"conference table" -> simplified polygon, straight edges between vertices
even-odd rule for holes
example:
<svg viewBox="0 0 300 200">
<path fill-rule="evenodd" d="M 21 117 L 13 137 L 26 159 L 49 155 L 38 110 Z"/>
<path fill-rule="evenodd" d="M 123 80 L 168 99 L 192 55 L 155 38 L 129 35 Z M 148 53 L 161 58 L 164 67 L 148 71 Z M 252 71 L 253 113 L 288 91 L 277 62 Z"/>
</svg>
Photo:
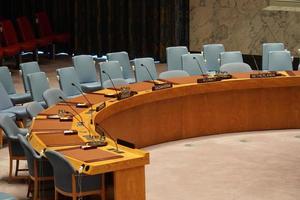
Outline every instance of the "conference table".
<svg viewBox="0 0 300 200">
<path fill-rule="evenodd" d="M 74 105 L 80 102 L 86 102 L 85 98 L 81 96 L 68 100 L 69 104 L 60 103 L 45 110 L 35 118 L 31 128 L 30 142 L 38 152 L 42 152 L 46 149 L 52 149 L 61 152 L 70 161 L 74 168 L 88 174 L 113 173 L 114 199 L 145 200 L 145 165 L 149 164 L 149 153 L 139 148 L 171 141 L 194 137 L 235 132 L 300 128 L 300 71 L 279 71 L 280 76 L 271 78 L 250 78 L 250 73 L 240 73 L 232 74 L 233 78 L 220 81 L 205 83 L 197 83 L 197 79 L 203 76 L 195 76 L 171 78 L 158 81 L 172 83 L 174 87 L 161 90 L 152 91 L 153 81 L 147 81 L 127 85 L 131 90 L 137 92 L 134 96 L 121 100 L 111 97 L 111 95 L 120 90 L 120 87 L 101 90 L 85 95 L 95 108 L 105 103 L 105 107 L 99 111 L 90 112 L 88 108 L 79 108 Z M 107 139 L 109 145 L 95 149 L 83 150 L 79 147 L 88 141 L 87 136 L 91 134 L 98 138 L 99 134 L 95 130 L 96 124 L 102 127 L 111 135 Z M 74 121 L 61 121 L 57 119 L 47 119 L 51 115 L 57 115 L 62 109 L 75 115 Z M 135 146 L 134 148 L 123 145 L 118 145 L 122 153 L 116 153 L 110 150 L 115 147 L 114 140 L 119 139 Z M 78 130 L 78 135 L 64 135 L 63 130 Z M 85 122 L 86 127 L 79 124 L 81 118 Z M 74 113 L 74 109 L 78 114 Z"/>
</svg>

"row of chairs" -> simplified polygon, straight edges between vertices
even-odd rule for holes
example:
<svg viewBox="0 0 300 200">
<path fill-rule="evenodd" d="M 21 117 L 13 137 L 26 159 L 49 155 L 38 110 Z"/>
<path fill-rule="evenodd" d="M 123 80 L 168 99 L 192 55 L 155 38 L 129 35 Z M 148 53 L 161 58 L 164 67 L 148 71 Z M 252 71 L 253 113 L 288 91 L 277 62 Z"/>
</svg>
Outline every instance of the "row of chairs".
<svg viewBox="0 0 300 200">
<path fill-rule="evenodd" d="M 62 33 L 58 34 L 53 31 L 50 21 L 46 12 L 38 12 L 35 19 L 37 27 L 39 38 L 36 37 L 35 32 L 28 18 L 25 16 L 18 17 L 16 20 L 17 25 L 17 29 L 15 29 L 12 20 L 4 20 L 0 22 L 0 28 L 1 36 L 2 40 L 0 46 L 0 61 L 2 62 L 3 58 L 10 57 L 16 57 L 18 63 L 22 63 L 22 56 L 21 56 L 23 52 L 33 52 L 34 58 L 36 60 L 38 60 L 38 49 L 43 48 L 50 49 L 54 59 L 55 53 L 55 44 L 64 44 L 69 45 L 70 41 L 70 33 Z"/>
<path fill-rule="evenodd" d="M 203 65 L 206 67 L 208 71 L 219 71 L 222 65 L 230 63 L 243 63 L 243 57 L 241 51 L 227 51 L 226 53 L 224 46 L 221 44 L 208 44 L 203 46 L 203 57 L 204 61 Z M 262 70 L 293 70 L 292 61 L 293 59 L 290 52 L 284 49 L 284 43 L 264 43 L 262 46 L 263 51 L 262 62 Z M 167 60 L 168 70 L 184 70 L 184 60 L 180 57 L 189 53 L 187 47 L 183 46 L 178 46 L 176 47 L 169 47 L 166 49 L 167 53 Z"/>
</svg>

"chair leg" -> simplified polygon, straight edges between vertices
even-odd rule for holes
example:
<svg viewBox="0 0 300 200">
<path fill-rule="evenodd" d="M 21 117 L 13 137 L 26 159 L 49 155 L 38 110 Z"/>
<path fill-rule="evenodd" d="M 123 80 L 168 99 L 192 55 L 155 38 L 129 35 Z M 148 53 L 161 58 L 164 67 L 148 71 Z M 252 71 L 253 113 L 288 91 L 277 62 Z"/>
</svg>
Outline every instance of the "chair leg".
<svg viewBox="0 0 300 200">
<path fill-rule="evenodd" d="M 16 160 L 15 176 L 17 177 L 18 176 L 19 166 L 19 160 Z"/>
<path fill-rule="evenodd" d="M 55 54 L 56 48 L 54 42 L 52 45 L 52 59 L 55 60 Z"/>
<path fill-rule="evenodd" d="M 39 187 L 39 181 L 35 180 L 33 184 L 34 184 L 33 196 L 33 200 L 37 200 L 38 198 L 39 190 L 38 185 Z"/>
<path fill-rule="evenodd" d="M 30 193 L 32 193 L 32 181 L 29 177 L 28 180 L 28 189 L 26 197 L 29 198 L 30 198 Z"/>
<path fill-rule="evenodd" d="M 37 63 L 39 61 L 38 50 L 37 48 L 34 52 L 34 59 Z"/>
<path fill-rule="evenodd" d="M 0 148 L 4 147 L 3 146 L 3 131 L 0 127 Z"/>
<path fill-rule="evenodd" d="M 10 157 L 9 166 L 9 179 L 12 180 L 12 169 L 13 165 L 13 161 Z"/>
<path fill-rule="evenodd" d="M 55 190 L 55 200 L 58 200 L 58 193 L 56 189 Z"/>
<path fill-rule="evenodd" d="M 105 174 L 102 174 L 101 180 L 102 184 L 101 189 L 101 193 L 100 197 L 101 195 L 101 200 L 105 200 L 106 199 L 105 195 L 106 195 L 105 191 L 106 193 L 105 188 Z"/>
</svg>

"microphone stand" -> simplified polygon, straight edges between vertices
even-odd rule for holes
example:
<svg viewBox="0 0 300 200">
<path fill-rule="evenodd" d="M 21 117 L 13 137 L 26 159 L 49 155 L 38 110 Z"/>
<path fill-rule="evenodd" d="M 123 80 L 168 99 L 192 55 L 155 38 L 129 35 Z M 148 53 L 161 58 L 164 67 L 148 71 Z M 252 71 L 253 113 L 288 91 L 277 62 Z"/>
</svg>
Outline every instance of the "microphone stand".
<svg viewBox="0 0 300 200">
<path fill-rule="evenodd" d="M 117 99 L 119 95 L 118 96 L 118 91 L 114 84 L 113 80 L 112 80 L 110 75 L 106 72 L 103 70 L 102 69 L 102 73 L 106 75 L 109 79 L 112 84 L 113 87 L 116 93 L 116 95 Z"/>
</svg>

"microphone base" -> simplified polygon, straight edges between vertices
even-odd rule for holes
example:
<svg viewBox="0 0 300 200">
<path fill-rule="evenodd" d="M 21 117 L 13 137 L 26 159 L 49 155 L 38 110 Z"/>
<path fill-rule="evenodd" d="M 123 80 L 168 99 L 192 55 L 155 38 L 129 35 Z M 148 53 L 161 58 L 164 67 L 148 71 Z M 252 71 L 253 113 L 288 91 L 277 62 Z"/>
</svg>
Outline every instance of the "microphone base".
<svg viewBox="0 0 300 200">
<path fill-rule="evenodd" d="M 92 141 L 87 143 L 88 146 L 99 147 L 107 146 L 107 142 L 105 141 Z"/>
<path fill-rule="evenodd" d="M 115 148 L 110 148 L 107 150 L 112 151 L 119 154 L 124 153 L 124 151 L 119 150 Z"/>
<path fill-rule="evenodd" d="M 90 135 L 84 135 L 83 137 L 88 140 L 94 140 L 94 137 Z"/>
</svg>

